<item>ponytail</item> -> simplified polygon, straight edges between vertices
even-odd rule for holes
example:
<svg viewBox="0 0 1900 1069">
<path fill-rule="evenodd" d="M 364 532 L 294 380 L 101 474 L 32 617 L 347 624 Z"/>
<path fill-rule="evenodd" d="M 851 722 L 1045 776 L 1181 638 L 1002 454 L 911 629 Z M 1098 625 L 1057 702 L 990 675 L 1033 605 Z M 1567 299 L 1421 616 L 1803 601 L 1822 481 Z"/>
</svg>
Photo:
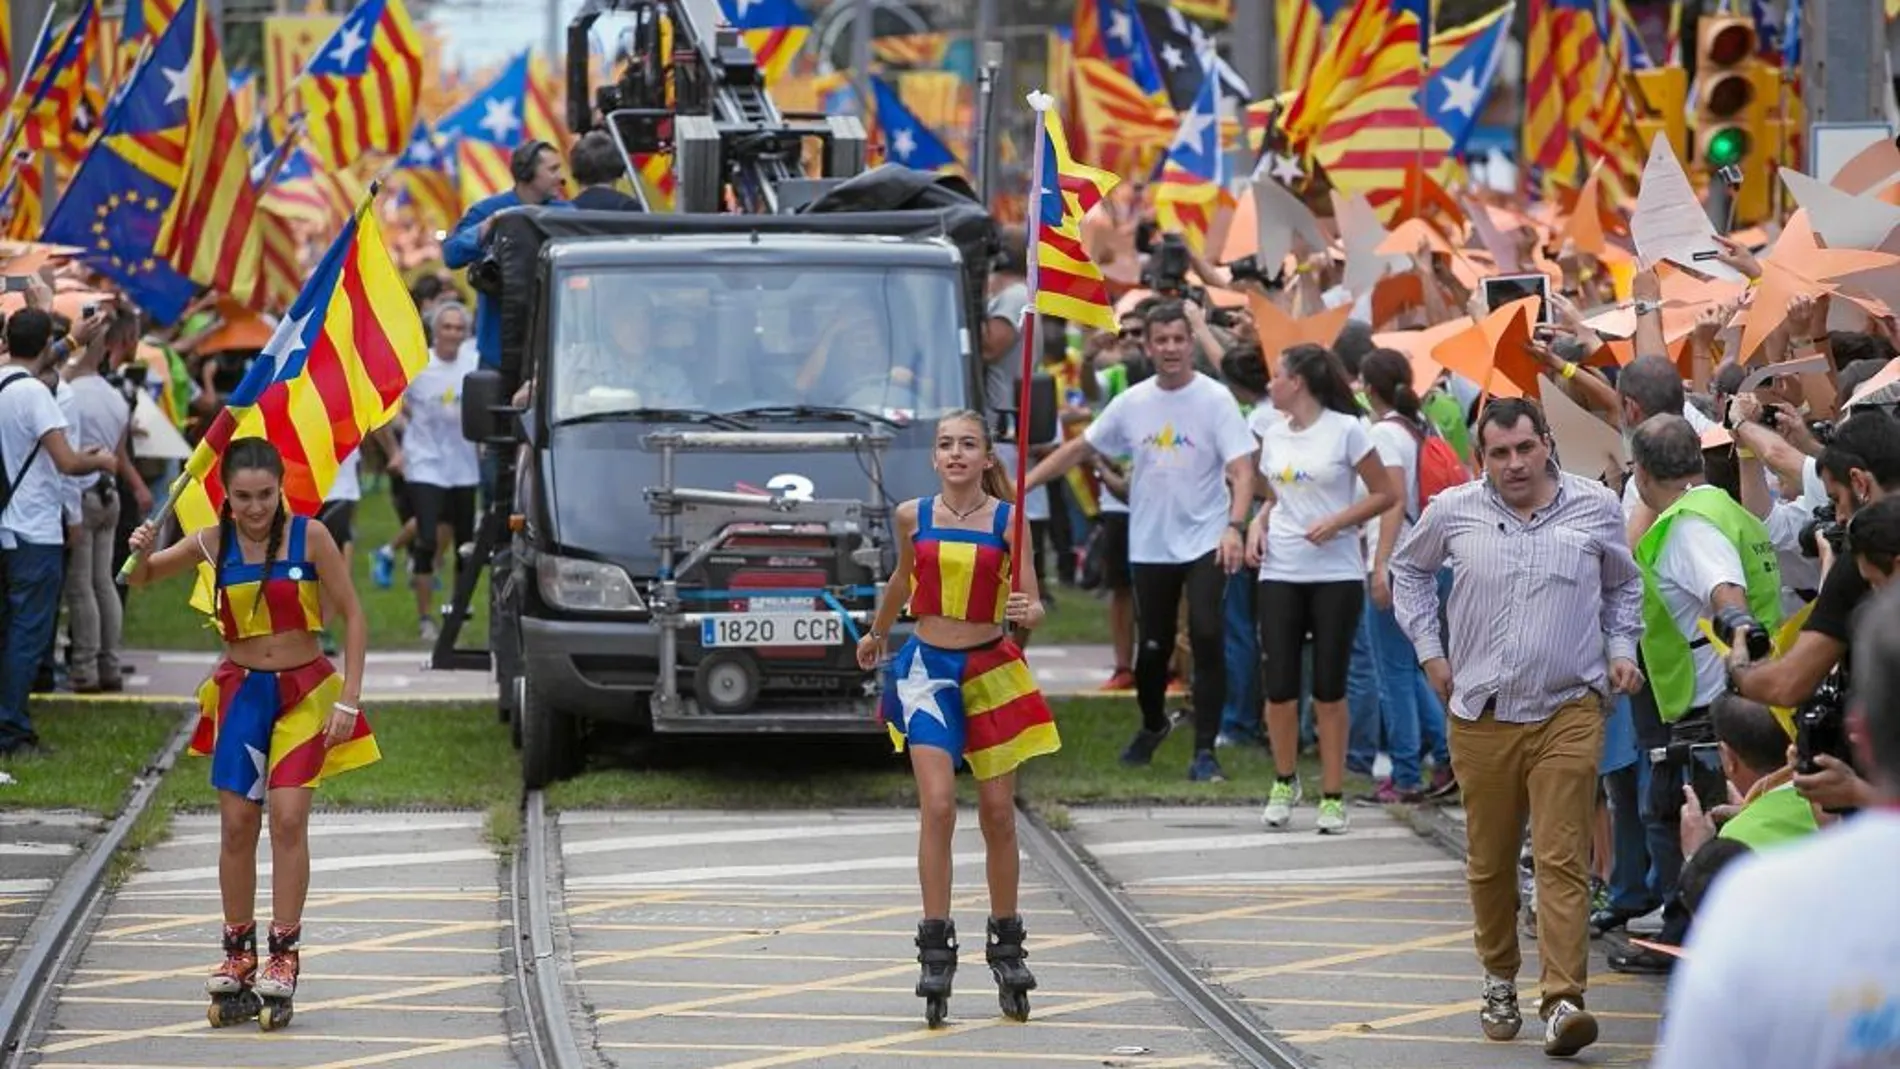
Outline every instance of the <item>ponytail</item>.
<svg viewBox="0 0 1900 1069">
<path fill-rule="evenodd" d="M 226 564 L 231 549 L 235 542 L 235 526 L 228 497 L 220 503 L 218 523 L 219 549 L 214 569 L 213 613 L 218 613 L 224 600 L 224 580 Z"/>
<path fill-rule="evenodd" d="M 1286 373 L 1300 378 L 1321 408 L 1357 417 L 1361 412 L 1342 363 L 1332 351 L 1316 344 L 1307 343 L 1293 346 L 1283 351 L 1281 359 Z"/>
<path fill-rule="evenodd" d="M 981 482 L 982 488 L 991 496 L 1005 502 L 1014 502 L 1014 480 L 1003 468 L 992 447 L 990 454 L 992 463 L 984 469 Z"/>
<path fill-rule="evenodd" d="M 1420 422 L 1421 402 L 1412 384 L 1412 370 L 1409 360 L 1402 354 L 1390 349 L 1378 349 L 1368 355 L 1361 364 L 1360 376 L 1368 392 L 1375 397 L 1386 407 L 1396 412 L 1410 422 Z"/>
</svg>

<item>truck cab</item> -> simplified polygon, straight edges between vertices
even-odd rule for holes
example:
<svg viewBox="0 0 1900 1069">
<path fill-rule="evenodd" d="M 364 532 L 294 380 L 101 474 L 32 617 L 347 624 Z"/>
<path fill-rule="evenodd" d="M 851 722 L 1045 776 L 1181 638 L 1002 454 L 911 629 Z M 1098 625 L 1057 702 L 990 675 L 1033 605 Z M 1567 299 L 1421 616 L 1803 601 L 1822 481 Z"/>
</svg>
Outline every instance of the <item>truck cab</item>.
<svg viewBox="0 0 1900 1069">
<path fill-rule="evenodd" d="M 948 412 L 984 408 L 976 330 L 993 228 L 980 206 L 889 212 L 706 217 L 519 209 L 497 217 L 493 270 L 502 278 L 504 368 L 474 374 L 465 393 L 464 431 L 502 458 L 506 484 L 483 523 L 497 538 L 490 557 L 490 637 L 502 708 L 519 729 L 526 780 L 535 787 L 579 770 L 589 723 L 609 721 L 656 733 L 879 733 L 876 678 L 857 667 L 854 652 L 898 557 L 890 519 L 897 502 L 933 493 L 935 425 Z"/>
</svg>

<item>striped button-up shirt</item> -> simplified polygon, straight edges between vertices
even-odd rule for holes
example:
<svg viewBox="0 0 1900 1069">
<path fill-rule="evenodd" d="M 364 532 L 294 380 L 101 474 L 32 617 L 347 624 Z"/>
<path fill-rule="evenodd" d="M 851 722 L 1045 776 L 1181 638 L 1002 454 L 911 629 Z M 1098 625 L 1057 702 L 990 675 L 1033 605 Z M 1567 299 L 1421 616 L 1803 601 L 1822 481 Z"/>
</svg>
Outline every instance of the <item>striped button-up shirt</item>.
<svg viewBox="0 0 1900 1069">
<path fill-rule="evenodd" d="M 1602 485 L 1559 471 L 1553 461 L 1550 468 L 1560 487 L 1550 504 L 1524 519 L 1505 503 L 1485 478 L 1440 493 L 1398 547 L 1391 561 L 1391 582 L 1396 619 L 1423 661 L 1448 655 L 1440 626 L 1437 575 L 1448 563 L 1454 575 L 1448 605 L 1453 716 L 1475 721 L 1489 705 L 1500 722 L 1536 723 L 1591 690 L 1608 697 L 1607 660 L 1634 659 L 1642 627 L 1643 580 L 1629 549 L 1619 500 Z"/>
</svg>

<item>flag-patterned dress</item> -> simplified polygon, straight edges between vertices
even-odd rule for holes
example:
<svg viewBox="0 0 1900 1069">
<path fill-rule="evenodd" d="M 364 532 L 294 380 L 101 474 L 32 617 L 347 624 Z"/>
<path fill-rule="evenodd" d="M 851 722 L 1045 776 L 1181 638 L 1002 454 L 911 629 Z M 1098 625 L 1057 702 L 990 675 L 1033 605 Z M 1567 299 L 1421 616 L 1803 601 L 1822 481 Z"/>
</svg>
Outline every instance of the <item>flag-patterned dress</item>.
<svg viewBox="0 0 1900 1069">
<path fill-rule="evenodd" d="M 192 753 L 211 757 L 211 785 L 262 804 L 269 788 L 317 786 L 323 778 L 371 764 L 382 756 L 365 716 L 357 716 L 352 736 L 339 745 L 327 745 L 324 726 L 342 690 L 342 679 L 329 659 L 320 657 L 302 666 L 275 672 L 245 668 L 225 658 L 199 689 L 200 715 L 190 745 Z M 268 563 L 244 563 L 236 538 L 225 548 L 216 619 L 225 642 L 291 632 L 322 630 L 322 616 L 317 571 L 304 552 L 309 518 L 297 515 L 289 519 L 286 558 Z"/>
<path fill-rule="evenodd" d="M 958 763 L 966 759 L 977 779 L 989 779 L 1009 773 L 1028 758 L 1057 751 L 1061 744 L 1048 704 L 1035 684 L 1020 648 L 1005 635 L 975 647 L 951 649 L 930 645 L 913 635 L 890 662 L 881 702 L 881 714 L 900 753 L 906 744 L 947 750 Z M 1010 589 L 1009 502 L 997 502 L 993 526 L 987 531 L 935 526 L 933 498 L 917 502 L 918 527 L 913 537 L 914 568 L 909 609 L 912 616 L 1002 624 Z"/>
</svg>

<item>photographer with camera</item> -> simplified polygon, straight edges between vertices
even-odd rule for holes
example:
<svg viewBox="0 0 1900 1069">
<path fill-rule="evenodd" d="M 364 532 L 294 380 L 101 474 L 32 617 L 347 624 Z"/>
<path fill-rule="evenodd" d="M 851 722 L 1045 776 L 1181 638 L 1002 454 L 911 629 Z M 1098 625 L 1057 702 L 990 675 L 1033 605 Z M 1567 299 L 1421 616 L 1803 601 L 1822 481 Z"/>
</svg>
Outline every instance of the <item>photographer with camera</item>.
<svg viewBox="0 0 1900 1069">
<path fill-rule="evenodd" d="M 1858 412 L 1840 424 L 1818 462 L 1822 484 L 1839 520 L 1816 531 L 1826 569 L 1810 616 L 1792 645 L 1772 660 L 1738 646 L 1731 652 L 1730 672 L 1737 692 L 1771 706 L 1797 707 L 1808 701 L 1838 664 L 1846 667 L 1853 615 L 1871 590 L 1852 558 L 1832 550 L 1845 538 L 1841 523 L 1850 520 L 1856 511 L 1900 488 L 1900 426 L 1885 412 L 1873 410 Z"/>
<path fill-rule="evenodd" d="M 1787 1069 L 1837 1069 L 1900 1065 L 1900 912 L 1893 907 L 1893 888 L 1900 885 L 1900 595 L 1888 590 L 1876 598 L 1855 628 L 1852 642 L 1862 666 L 1855 683 L 1850 718 L 1861 765 L 1874 771 L 1869 811 L 1802 841 L 1743 859 L 1725 871 L 1700 909 L 1685 959 L 1672 982 L 1654 1069 Z"/>
<path fill-rule="evenodd" d="M 1658 516 L 1633 551 L 1644 581 L 1644 632 L 1640 647 L 1661 722 L 1668 726 L 1668 743 L 1651 749 L 1648 808 L 1651 820 L 1675 826 L 1686 786 L 1703 797 L 1725 798 L 1724 777 L 1712 754 L 1700 746 L 1714 741 L 1709 708 L 1727 689 L 1723 661 L 1702 629 L 1702 619 L 1712 620 L 1714 633 L 1731 646 L 1751 646 L 1765 656 L 1771 631 L 1781 620 L 1779 566 L 1764 524 L 1722 490 L 1705 482 L 1700 436 L 1682 416 L 1657 415 L 1640 424 L 1631 439 L 1635 486 L 1643 504 Z M 1624 972 L 1665 972 L 1673 959 L 1653 951 L 1635 950 L 1610 956 L 1611 967 Z M 1678 945 L 1687 928 L 1687 914 L 1673 896 L 1664 909 L 1661 942 Z"/>
</svg>

